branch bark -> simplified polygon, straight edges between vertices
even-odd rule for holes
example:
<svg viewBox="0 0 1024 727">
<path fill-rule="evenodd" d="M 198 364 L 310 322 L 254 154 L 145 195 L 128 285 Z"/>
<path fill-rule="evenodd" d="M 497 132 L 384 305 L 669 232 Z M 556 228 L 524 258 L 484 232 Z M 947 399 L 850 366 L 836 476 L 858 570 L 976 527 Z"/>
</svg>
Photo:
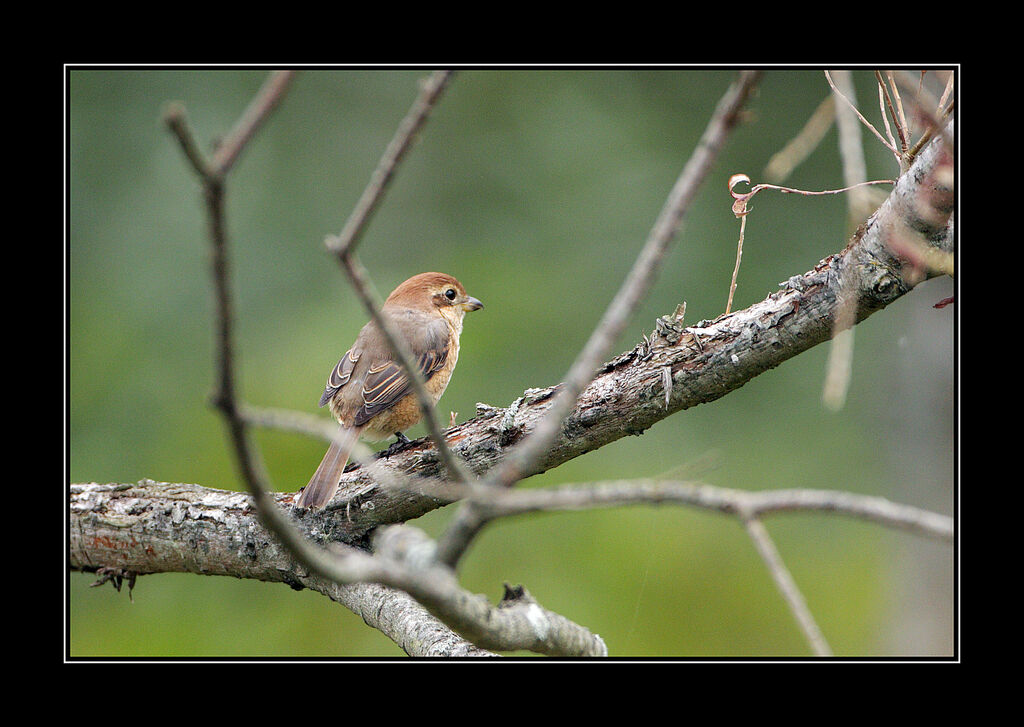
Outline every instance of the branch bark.
<svg viewBox="0 0 1024 727">
<path fill-rule="evenodd" d="M 361 549 L 333 544 L 334 570 L 326 575 L 313 574 L 297 563 L 288 548 L 266 530 L 250 495 L 189 485 L 143 481 L 135 485 L 73 484 L 70 495 L 69 565 L 74 569 L 113 571 L 136 575 L 159 572 L 187 572 L 210 575 L 230 575 L 311 588 L 347 606 L 414 656 L 488 656 L 487 648 L 505 650 L 527 649 L 538 653 L 574 656 L 605 656 L 608 650 L 599 636 L 542 607 L 521 588 L 506 589 L 506 598 L 495 608 L 486 598 L 459 588 L 451 570 L 432 563 L 432 543 L 414 527 L 379 528 L 373 539 L 374 556 Z M 312 540 L 326 539 L 315 523 L 306 523 L 301 535 Z M 402 590 L 398 592 L 374 582 L 389 583 Z M 365 582 L 344 584 L 343 578 Z"/>
</svg>

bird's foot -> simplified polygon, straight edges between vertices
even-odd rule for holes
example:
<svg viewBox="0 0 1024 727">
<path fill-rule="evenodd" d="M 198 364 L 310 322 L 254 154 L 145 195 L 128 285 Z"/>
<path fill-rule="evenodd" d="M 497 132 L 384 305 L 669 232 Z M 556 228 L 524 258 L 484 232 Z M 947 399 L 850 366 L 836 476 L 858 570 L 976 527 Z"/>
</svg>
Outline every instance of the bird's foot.
<svg viewBox="0 0 1024 727">
<path fill-rule="evenodd" d="M 383 452 L 383 456 L 387 458 L 403 450 L 413 442 L 401 432 L 396 432 L 397 441 L 391 445 Z"/>
</svg>

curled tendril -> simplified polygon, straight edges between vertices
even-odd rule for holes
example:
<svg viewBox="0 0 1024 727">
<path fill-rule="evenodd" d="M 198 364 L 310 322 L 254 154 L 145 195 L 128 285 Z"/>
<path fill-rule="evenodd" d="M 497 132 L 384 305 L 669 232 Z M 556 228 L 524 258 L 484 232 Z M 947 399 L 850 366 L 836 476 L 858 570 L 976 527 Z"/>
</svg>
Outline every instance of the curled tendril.
<svg viewBox="0 0 1024 727">
<path fill-rule="evenodd" d="M 739 184 L 751 184 L 749 176 L 743 173 L 737 173 L 729 177 L 728 186 L 730 194 L 734 199 L 732 207 L 733 212 L 736 217 L 743 217 L 749 213 L 748 205 L 749 201 L 755 194 L 763 189 L 774 189 L 782 192 L 806 195 L 827 195 L 843 193 L 859 187 L 880 184 L 894 184 L 896 180 L 875 180 L 863 182 L 836 190 L 808 191 L 771 184 L 763 183 L 752 186 L 749 192 L 744 193 L 736 191 L 735 187 Z"/>
</svg>

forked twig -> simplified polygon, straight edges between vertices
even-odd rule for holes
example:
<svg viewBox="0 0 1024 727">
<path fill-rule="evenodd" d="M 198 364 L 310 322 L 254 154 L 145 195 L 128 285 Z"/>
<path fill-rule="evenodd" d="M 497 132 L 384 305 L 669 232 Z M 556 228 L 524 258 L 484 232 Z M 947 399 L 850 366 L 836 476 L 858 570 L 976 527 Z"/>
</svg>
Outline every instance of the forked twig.
<svg viewBox="0 0 1024 727">
<path fill-rule="evenodd" d="M 312 572 L 337 583 L 376 582 L 404 589 L 439 617 L 489 644 L 500 644 L 507 638 L 512 648 L 536 648 L 544 653 L 605 655 L 607 651 L 602 640 L 564 618 L 541 609 L 532 599 L 503 610 L 487 606 L 461 588 L 438 568 L 409 567 L 390 558 L 377 557 L 349 547 L 329 552 L 310 543 L 273 501 L 264 483 L 253 451 L 248 444 L 246 415 L 234 392 L 231 347 L 231 322 L 226 250 L 227 238 L 223 214 L 223 177 L 288 85 L 275 73 L 264 87 L 268 92 L 259 94 L 230 138 L 234 140 L 225 155 L 211 164 L 198 152 L 180 106 L 172 107 L 165 120 L 180 142 L 185 154 L 203 181 L 211 229 L 211 242 L 214 249 L 212 269 L 217 291 L 220 363 L 219 388 L 214 400 L 228 422 L 244 481 L 255 503 L 260 520 L 268 530 L 276 535 L 299 563 Z M 546 639 L 537 640 L 532 632 L 538 617 L 548 626 Z M 365 209 L 371 210 L 380 197 L 383 184 Z M 351 260 L 351 245 L 341 253 L 346 260 Z"/>
</svg>

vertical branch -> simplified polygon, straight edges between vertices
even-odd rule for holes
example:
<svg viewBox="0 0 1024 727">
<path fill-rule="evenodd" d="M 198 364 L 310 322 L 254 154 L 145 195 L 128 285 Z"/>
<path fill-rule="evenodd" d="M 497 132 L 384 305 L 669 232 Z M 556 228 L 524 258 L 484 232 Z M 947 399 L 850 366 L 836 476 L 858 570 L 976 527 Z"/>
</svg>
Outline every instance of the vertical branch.
<svg viewBox="0 0 1024 727">
<path fill-rule="evenodd" d="M 662 209 L 633 267 L 569 371 L 548 411 L 532 433 L 493 471 L 486 476 L 485 487 L 508 487 L 532 471 L 560 431 L 564 419 L 572 409 L 580 393 L 592 379 L 596 369 L 625 327 L 652 284 L 684 214 L 729 134 L 739 119 L 740 112 L 759 77 L 759 72 L 744 71 L 723 96 Z M 470 498 L 460 509 L 454 521 L 439 543 L 438 556 L 440 561 L 453 567 L 481 525 Z"/>
<path fill-rule="evenodd" d="M 331 558 L 325 553 L 308 545 L 300 534 L 275 505 L 267 490 L 257 457 L 249 443 L 246 420 L 237 401 L 234 382 L 234 368 L 232 337 L 232 302 L 230 292 L 227 246 L 228 242 L 224 211 L 224 180 L 246 144 L 277 104 L 288 85 L 289 75 L 274 73 L 269 78 L 220 148 L 213 162 L 209 162 L 198 149 L 187 123 L 183 107 L 175 104 L 165 112 L 165 122 L 178 139 L 184 152 L 203 182 L 211 247 L 211 272 L 215 290 L 217 338 L 217 387 L 212 400 L 225 418 L 243 481 L 254 500 L 261 522 L 283 542 L 301 564 L 330 578 L 335 569 Z"/>
<path fill-rule="evenodd" d="M 462 483 L 472 479 L 467 467 L 453 454 L 445 441 L 442 428 L 437 418 L 436 409 L 427 392 L 423 378 L 414 364 L 414 360 L 389 321 L 381 313 L 382 302 L 373 292 L 368 273 L 355 256 L 355 249 L 370 218 L 382 199 L 400 162 L 404 158 L 450 80 L 452 74 L 448 71 L 436 71 L 422 83 L 420 92 L 386 149 L 353 211 L 339 235 L 329 236 L 325 241 L 326 246 L 338 259 L 370 317 L 380 330 L 395 358 L 407 375 L 414 395 L 423 414 L 424 422 L 441 460 L 452 479 Z"/>
<path fill-rule="evenodd" d="M 217 382 L 212 401 L 225 417 L 243 480 L 252 491 L 263 490 L 256 456 L 247 442 L 246 425 L 239 412 L 235 391 L 233 350 L 231 327 L 233 318 L 228 266 L 228 238 L 224 213 L 224 190 L 225 178 L 247 143 L 281 99 L 291 80 L 292 72 L 275 72 L 268 77 L 241 118 L 220 146 L 212 161 L 207 160 L 198 147 L 188 126 L 183 107 L 178 103 L 165 110 L 165 122 L 178 139 L 186 156 L 202 180 L 211 248 L 211 271 L 215 290 L 216 318 Z"/>
<path fill-rule="evenodd" d="M 830 409 L 837 411 L 843 407 L 848 389 L 853 351 L 853 321 L 858 303 L 852 288 L 852 275 L 843 275 L 837 311 L 833 324 L 833 339 L 830 346 L 822 397 L 825 405 Z M 837 104 L 836 119 L 843 176 L 845 186 L 854 187 L 866 181 L 867 175 L 860 129 L 856 113 L 856 102 L 855 91 L 849 71 L 835 71 L 834 93 L 848 102 Z M 870 195 L 866 188 L 857 187 L 850 190 L 848 200 L 848 219 L 851 230 L 870 214 Z"/>
</svg>

